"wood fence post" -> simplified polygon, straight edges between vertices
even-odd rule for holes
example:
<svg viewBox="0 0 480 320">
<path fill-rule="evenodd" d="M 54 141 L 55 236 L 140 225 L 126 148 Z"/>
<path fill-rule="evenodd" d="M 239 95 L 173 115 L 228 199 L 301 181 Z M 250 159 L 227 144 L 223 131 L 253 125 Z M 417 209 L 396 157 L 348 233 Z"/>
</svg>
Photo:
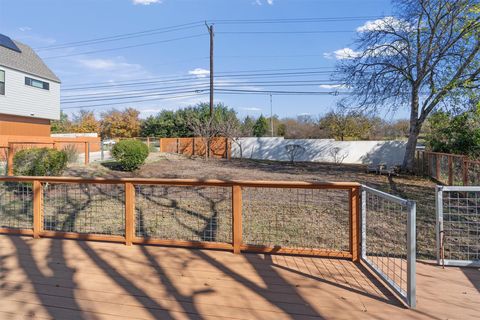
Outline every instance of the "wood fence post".
<svg viewBox="0 0 480 320">
<path fill-rule="evenodd" d="M 147 146 L 150 150 L 150 139 L 151 138 L 147 137 Z"/>
<path fill-rule="evenodd" d="M 41 182 L 37 180 L 34 180 L 33 183 L 33 235 L 35 239 L 39 238 L 43 228 L 42 225 L 42 202 L 43 204 L 42 197 L 43 197 L 42 186 Z"/>
<path fill-rule="evenodd" d="M 87 165 L 89 164 L 89 142 L 85 141 L 84 151 L 85 153 L 85 158 L 84 162 L 86 166 Z"/>
<path fill-rule="evenodd" d="M 449 155 L 448 158 L 448 185 L 451 186 L 453 185 L 453 160 L 451 155 Z"/>
<path fill-rule="evenodd" d="M 192 138 L 193 143 L 192 148 L 192 156 L 195 156 L 195 137 Z"/>
<path fill-rule="evenodd" d="M 436 180 L 439 181 L 440 181 L 441 177 L 441 171 L 440 173 L 441 166 L 440 155 L 436 154 L 435 156 L 436 166 Z"/>
<path fill-rule="evenodd" d="M 135 235 L 135 189 L 132 183 L 127 182 L 125 185 L 125 243 L 127 246 L 131 246 L 133 242 Z"/>
<path fill-rule="evenodd" d="M 359 187 L 355 187 L 350 190 L 349 189 L 350 207 L 350 249 L 352 256 L 352 262 L 359 262 L 359 249 L 360 245 L 359 228 L 359 221 L 360 211 L 359 207 L 360 203 L 359 199 L 360 193 Z"/>
<path fill-rule="evenodd" d="M 9 143 L 8 145 L 8 149 L 7 168 L 8 170 L 7 175 L 9 176 L 13 176 L 14 174 L 13 165 L 14 161 L 14 151 L 13 144 Z"/>
<path fill-rule="evenodd" d="M 232 230 L 233 232 L 232 236 L 233 244 L 233 250 L 234 254 L 241 254 L 242 236 L 242 191 L 241 186 L 235 185 L 232 188 L 232 220 L 233 226 Z"/>
<path fill-rule="evenodd" d="M 179 151 L 179 140 L 177 137 L 176 142 L 176 152 L 178 155 Z"/>
<path fill-rule="evenodd" d="M 468 186 L 469 182 L 468 176 L 469 164 L 467 159 L 465 158 L 464 157 L 462 164 L 463 164 L 462 167 L 463 185 L 466 186 Z"/>
</svg>

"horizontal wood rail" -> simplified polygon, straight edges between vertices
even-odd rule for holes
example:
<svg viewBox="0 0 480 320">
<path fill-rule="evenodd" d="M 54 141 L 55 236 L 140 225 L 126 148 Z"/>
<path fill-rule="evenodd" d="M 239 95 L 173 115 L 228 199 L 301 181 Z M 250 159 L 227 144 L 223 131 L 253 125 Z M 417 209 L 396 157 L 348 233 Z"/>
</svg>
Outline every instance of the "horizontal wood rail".
<svg viewBox="0 0 480 320">
<path fill-rule="evenodd" d="M 32 235 L 36 238 L 42 237 L 115 242 L 124 243 L 128 245 L 137 244 L 157 245 L 208 249 L 231 250 L 235 253 L 248 252 L 297 255 L 316 256 L 351 259 L 355 261 L 359 261 L 359 247 L 360 243 L 359 230 L 359 193 L 361 184 L 353 182 L 313 182 L 291 181 L 268 181 L 173 179 L 121 178 L 114 178 L 110 179 L 100 178 L 54 177 L 40 177 L 0 176 L 0 182 L 25 183 L 32 183 L 33 223 L 32 229 L 16 229 L 0 228 L 0 233 L 28 235 Z M 336 190 L 348 191 L 348 198 L 344 199 L 348 202 L 349 214 L 349 251 L 344 251 L 315 248 L 293 248 L 278 246 L 264 246 L 244 244 L 242 238 L 242 207 L 245 200 L 242 196 L 243 188 L 263 188 L 282 189 L 286 188 Z M 136 214 L 135 194 L 136 190 L 135 186 L 142 185 L 187 186 L 210 187 L 223 187 L 231 189 L 231 201 L 232 243 L 208 241 L 193 241 L 139 237 L 135 234 Z M 112 235 L 43 230 L 44 194 L 42 186 L 46 184 L 69 184 L 84 185 L 93 184 L 120 185 L 124 187 L 123 205 L 124 205 L 123 235 Z"/>
</svg>

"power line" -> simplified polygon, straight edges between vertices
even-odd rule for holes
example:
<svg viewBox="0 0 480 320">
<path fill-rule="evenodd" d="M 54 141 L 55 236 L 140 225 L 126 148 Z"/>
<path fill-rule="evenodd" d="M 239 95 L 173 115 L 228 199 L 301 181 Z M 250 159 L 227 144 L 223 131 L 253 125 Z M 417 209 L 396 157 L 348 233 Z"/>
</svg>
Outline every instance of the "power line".
<svg viewBox="0 0 480 320">
<path fill-rule="evenodd" d="M 317 31 L 224 31 L 216 32 L 219 34 L 319 34 L 340 33 L 352 33 L 352 30 L 321 30 Z"/>
<path fill-rule="evenodd" d="M 111 81 L 103 82 L 75 84 L 68 86 L 62 86 L 62 91 L 79 90 L 83 88 L 88 89 L 93 88 L 97 88 L 101 85 L 104 84 L 108 86 L 116 86 L 125 84 L 133 85 L 137 83 L 141 84 L 148 83 L 155 83 L 180 81 L 192 79 L 192 80 L 203 79 L 193 75 L 187 77 L 183 76 L 181 77 L 167 78 L 161 77 L 147 78 L 126 80 L 116 81 L 113 84 Z M 239 74 L 261 72 L 284 71 L 293 71 L 316 70 L 324 70 L 328 69 L 334 71 L 331 67 L 304 67 L 302 68 L 288 68 L 266 69 L 244 70 L 224 71 L 216 72 L 216 74 L 225 75 Z M 207 59 L 210 57 L 204 57 L 201 59 Z M 86 88 L 85 85 L 89 85 Z"/>
<path fill-rule="evenodd" d="M 175 95 L 168 97 L 157 98 L 143 99 L 124 102 L 112 103 L 103 104 L 87 105 L 80 106 L 64 107 L 60 108 L 63 110 L 72 109 L 78 109 L 89 108 L 107 106 L 126 104 L 133 103 L 152 101 L 167 100 L 189 97 L 198 96 L 202 96 L 206 94 L 204 93 L 192 93 L 194 94 L 176 95 Z"/>
<path fill-rule="evenodd" d="M 201 23 L 196 22 L 169 27 L 154 29 L 131 33 L 128 33 L 120 35 L 110 36 L 81 41 L 71 42 L 49 46 L 35 48 L 36 51 L 40 51 L 55 50 L 73 47 L 83 46 L 87 45 L 117 41 L 127 39 L 142 37 L 166 33 L 191 29 L 201 26 Z"/>
<path fill-rule="evenodd" d="M 217 24 L 280 24 L 303 23 L 331 22 L 340 22 L 366 20 L 380 19 L 385 16 L 352 16 L 350 17 L 334 17 L 312 18 L 294 18 L 272 19 L 221 19 L 211 20 L 208 22 L 213 22 Z"/>
<path fill-rule="evenodd" d="M 197 38 L 205 36 L 205 34 L 198 34 L 194 35 L 175 38 L 150 42 L 120 47 L 103 49 L 97 50 L 78 53 L 64 55 L 47 57 L 43 58 L 44 59 L 55 59 L 68 57 L 75 56 L 92 54 L 102 52 L 104 52 L 120 50 L 124 49 L 141 47 L 155 44 L 171 42 L 188 39 Z"/>
</svg>

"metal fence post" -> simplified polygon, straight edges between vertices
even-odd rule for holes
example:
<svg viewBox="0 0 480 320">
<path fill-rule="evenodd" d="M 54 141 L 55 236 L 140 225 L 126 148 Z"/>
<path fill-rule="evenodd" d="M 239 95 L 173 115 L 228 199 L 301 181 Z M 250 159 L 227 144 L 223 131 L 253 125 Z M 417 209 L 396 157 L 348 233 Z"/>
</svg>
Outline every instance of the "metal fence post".
<svg viewBox="0 0 480 320">
<path fill-rule="evenodd" d="M 367 192 L 362 187 L 361 198 L 361 257 L 364 258 L 366 257 L 366 248 L 367 242 L 366 244 L 367 235 L 366 237 L 367 209 L 367 201 L 366 196 L 367 198 Z"/>
<path fill-rule="evenodd" d="M 436 250 L 437 264 L 441 265 L 442 255 L 442 246 L 443 224 L 443 186 L 436 186 L 436 195 L 435 199 L 436 215 Z"/>
<path fill-rule="evenodd" d="M 242 190 L 241 186 L 235 185 L 232 188 L 232 219 L 233 227 L 232 229 L 233 233 L 232 237 L 233 243 L 233 250 L 234 254 L 241 254 L 242 236 Z"/>
<path fill-rule="evenodd" d="M 359 241 L 360 243 L 359 234 L 359 186 L 351 189 L 349 193 L 350 199 L 350 251 L 352 255 L 352 261 L 357 262 L 359 261 Z"/>
<path fill-rule="evenodd" d="M 407 247 L 408 245 L 407 254 L 407 301 L 408 305 L 412 308 L 416 308 L 416 203 L 413 201 L 408 201 L 408 208 L 409 210 L 407 220 Z"/>
</svg>

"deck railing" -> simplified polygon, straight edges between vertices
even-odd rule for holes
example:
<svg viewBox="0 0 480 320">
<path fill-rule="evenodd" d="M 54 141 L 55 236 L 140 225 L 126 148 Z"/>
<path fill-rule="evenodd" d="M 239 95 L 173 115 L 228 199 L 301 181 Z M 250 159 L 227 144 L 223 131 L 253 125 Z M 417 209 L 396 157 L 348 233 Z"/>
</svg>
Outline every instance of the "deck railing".
<svg viewBox="0 0 480 320">
<path fill-rule="evenodd" d="M 238 181 L 173 179 L 94 179 L 55 177 L 13 177 L 1 176 L 0 181 L 0 233 L 31 235 L 36 238 L 49 237 L 120 242 L 127 244 L 156 244 L 160 245 L 231 250 L 236 253 L 247 252 L 280 253 L 346 258 L 359 261 L 359 201 L 361 184 L 344 182 Z"/>
</svg>

